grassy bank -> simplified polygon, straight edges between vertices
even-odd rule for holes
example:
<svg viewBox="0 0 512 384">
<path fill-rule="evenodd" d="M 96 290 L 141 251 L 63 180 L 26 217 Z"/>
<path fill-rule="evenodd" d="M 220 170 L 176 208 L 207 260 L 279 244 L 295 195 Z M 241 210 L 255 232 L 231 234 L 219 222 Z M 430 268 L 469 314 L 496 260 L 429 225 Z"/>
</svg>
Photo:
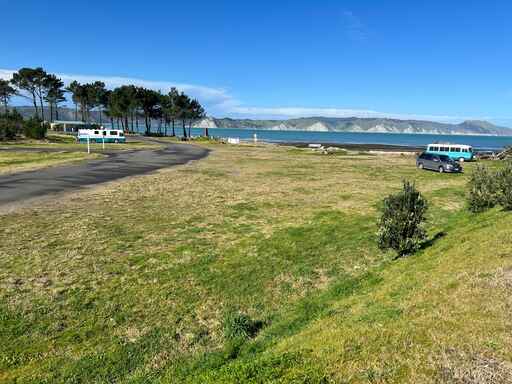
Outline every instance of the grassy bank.
<svg viewBox="0 0 512 384">
<path fill-rule="evenodd" d="M 6 151 L 0 152 L 0 174 L 5 173 L 9 173 L 32 170 L 79 161 L 101 158 L 103 156 L 94 153 L 90 154 L 82 152 L 69 152 L 65 151 L 49 152 L 30 152 L 19 150 L 21 151 Z"/>
<path fill-rule="evenodd" d="M 32 170 L 79 161 L 95 159 L 103 157 L 103 151 L 115 151 L 158 148 L 159 144 L 137 140 L 133 138 L 126 143 L 120 144 L 105 144 L 105 148 L 100 144 L 91 144 L 91 153 L 87 154 L 87 145 L 83 144 L 78 144 L 73 136 L 53 133 L 49 133 L 47 138 L 43 140 L 23 139 L 7 142 L 0 142 L 0 173 L 8 173 Z"/>
<path fill-rule="evenodd" d="M 0 148 L 39 148 L 43 149 L 48 148 L 68 150 L 85 151 L 87 150 L 87 145 L 78 143 L 75 136 L 51 131 L 48 133 L 46 138 L 41 140 L 29 139 L 24 138 L 11 141 L 0 141 Z M 108 143 L 105 144 L 105 149 L 112 150 L 143 149 L 159 147 L 159 144 L 147 141 L 143 141 L 136 136 L 127 136 L 127 142 L 122 144 Z M 102 149 L 102 144 L 91 143 L 91 149 L 98 150 Z"/>
<path fill-rule="evenodd" d="M 474 165 L 466 164 L 466 175 L 451 175 L 415 170 L 413 157 L 356 155 L 321 156 L 287 148 L 215 145 L 209 158 L 193 164 L 100 187 L 56 202 L 2 216 L 0 235 L 0 381 L 35 382 L 331 382 L 475 382 L 466 378 L 511 374 L 510 312 L 511 264 L 510 226 L 512 215 L 496 210 L 474 217 L 463 210 L 464 185 Z M 415 256 L 398 261 L 377 249 L 375 240 L 377 208 L 383 196 L 399 189 L 403 178 L 414 180 L 431 204 L 428 226 L 431 243 Z M 224 336 L 225 316 L 240 311 L 252 318 L 255 331 L 249 340 L 228 341 Z"/>
</svg>

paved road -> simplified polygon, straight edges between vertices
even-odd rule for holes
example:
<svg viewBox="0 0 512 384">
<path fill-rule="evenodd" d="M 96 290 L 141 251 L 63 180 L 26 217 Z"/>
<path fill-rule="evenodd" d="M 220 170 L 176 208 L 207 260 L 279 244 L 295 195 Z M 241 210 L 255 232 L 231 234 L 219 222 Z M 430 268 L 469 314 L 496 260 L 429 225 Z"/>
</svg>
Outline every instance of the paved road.
<svg viewBox="0 0 512 384">
<path fill-rule="evenodd" d="M 75 190 L 85 187 L 130 176 L 144 174 L 163 168 L 187 163 L 192 160 L 202 159 L 208 155 L 208 150 L 197 146 L 185 144 L 173 144 L 152 140 L 160 144 L 164 143 L 166 147 L 155 149 L 111 152 L 107 153 L 108 158 L 84 162 L 70 165 L 56 166 L 38 170 L 6 175 L 0 175 L 0 206 L 24 201 L 30 199 L 56 193 Z"/>
</svg>

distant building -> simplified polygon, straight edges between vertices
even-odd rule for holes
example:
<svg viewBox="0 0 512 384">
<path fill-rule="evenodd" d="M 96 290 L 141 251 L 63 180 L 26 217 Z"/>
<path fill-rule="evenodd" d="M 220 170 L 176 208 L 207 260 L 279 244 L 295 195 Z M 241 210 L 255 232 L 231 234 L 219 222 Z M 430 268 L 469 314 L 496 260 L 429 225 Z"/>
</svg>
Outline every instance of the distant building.
<svg viewBox="0 0 512 384">
<path fill-rule="evenodd" d="M 87 129 L 99 126 L 96 124 L 87 123 L 80 121 L 64 121 L 56 120 L 50 124 L 50 129 L 56 131 L 72 133 L 77 133 L 79 129 Z"/>
</svg>

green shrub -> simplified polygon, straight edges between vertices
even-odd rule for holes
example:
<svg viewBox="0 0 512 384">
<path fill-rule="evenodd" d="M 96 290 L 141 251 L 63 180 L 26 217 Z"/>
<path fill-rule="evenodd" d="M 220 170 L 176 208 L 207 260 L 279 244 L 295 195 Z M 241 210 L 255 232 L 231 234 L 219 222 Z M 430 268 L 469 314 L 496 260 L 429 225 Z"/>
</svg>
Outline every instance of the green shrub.
<svg viewBox="0 0 512 384">
<path fill-rule="evenodd" d="M 40 121 L 40 120 L 36 118 L 32 118 L 23 122 L 23 126 L 24 134 L 27 138 L 37 139 L 41 139 L 45 138 L 48 126 Z"/>
<path fill-rule="evenodd" d="M 247 315 L 238 311 L 228 311 L 224 317 L 223 325 L 224 335 L 226 339 L 230 340 L 241 339 L 245 339 L 249 338 L 253 336 L 255 332 L 255 322 Z"/>
<path fill-rule="evenodd" d="M 497 172 L 496 179 L 497 199 L 501 206 L 506 210 L 512 210 L 512 161 L 507 161 L 507 162 L 504 168 Z"/>
<path fill-rule="evenodd" d="M 13 112 L 8 111 L 4 114 L 0 114 L 0 140 L 11 140 L 22 131 L 22 124 L 23 120 L 21 115 L 15 110 L 11 111 Z"/>
<path fill-rule="evenodd" d="M 425 221 L 425 214 L 428 208 L 428 204 L 419 191 L 416 190 L 414 184 L 404 180 L 402 191 L 396 194 L 391 195 L 384 199 L 383 204 L 381 217 L 379 221 L 378 244 L 380 249 L 392 249 L 396 251 L 399 257 L 413 253 L 419 249 L 426 237 L 426 233 L 421 224 Z"/>
<path fill-rule="evenodd" d="M 482 212 L 495 206 L 498 201 L 497 191 L 498 189 L 496 175 L 486 167 L 481 165 L 477 165 L 468 183 L 468 187 L 469 191 L 467 197 L 468 210 L 475 213 Z"/>
</svg>

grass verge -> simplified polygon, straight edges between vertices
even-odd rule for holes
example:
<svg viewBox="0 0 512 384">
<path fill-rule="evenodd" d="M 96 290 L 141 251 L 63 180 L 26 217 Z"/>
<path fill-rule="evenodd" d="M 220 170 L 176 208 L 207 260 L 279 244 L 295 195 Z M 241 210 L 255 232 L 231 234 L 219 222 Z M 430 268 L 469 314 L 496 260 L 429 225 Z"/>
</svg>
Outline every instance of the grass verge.
<svg viewBox="0 0 512 384">
<path fill-rule="evenodd" d="M 466 174 L 452 175 L 415 170 L 413 157 L 396 155 L 376 156 L 313 156 L 274 147 L 210 145 L 215 150 L 207 159 L 189 165 L 115 183 L 59 201 L 1 216 L 0 240 L 0 380 L 8 382 L 234 382 L 384 382 L 389 383 L 478 382 L 471 379 L 491 374 L 508 375 L 511 355 L 509 307 L 511 282 L 510 213 L 495 210 L 476 216 L 464 212 L 464 186 L 474 165 L 466 164 Z M 431 244 L 415 256 L 392 262 L 393 255 L 378 251 L 375 242 L 377 207 L 384 196 L 399 189 L 403 178 L 414 180 L 431 204 L 428 228 Z M 244 338 L 226 338 L 225 313 L 243 313 L 245 323 L 258 324 Z"/>
</svg>

